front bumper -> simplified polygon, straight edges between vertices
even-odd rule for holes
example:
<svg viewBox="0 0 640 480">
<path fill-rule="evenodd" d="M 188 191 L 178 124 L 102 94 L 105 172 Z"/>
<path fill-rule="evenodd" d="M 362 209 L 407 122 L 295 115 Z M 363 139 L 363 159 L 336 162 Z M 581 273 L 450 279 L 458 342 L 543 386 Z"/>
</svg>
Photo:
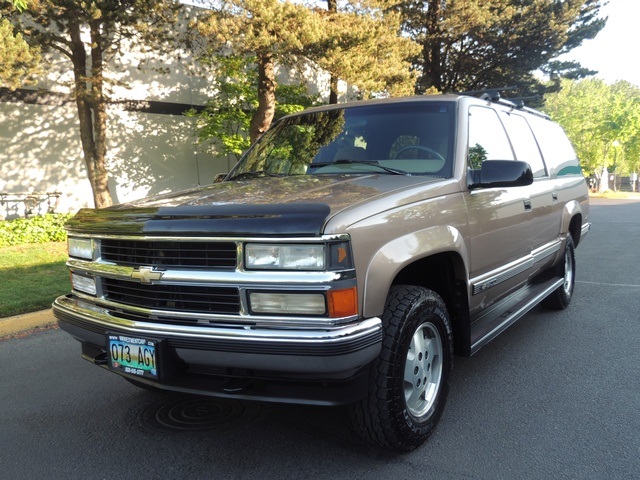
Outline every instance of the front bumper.
<svg viewBox="0 0 640 480">
<path fill-rule="evenodd" d="M 116 312 L 91 304 L 68 294 L 55 300 L 53 310 L 61 328 L 71 334 L 83 344 L 83 357 L 106 368 L 107 333 L 153 338 L 163 343 L 166 370 L 172 373 L 159 381 L 143 381 L 160 388 L 219 396 L 319 404 L 338 404 L 349 403 L 362 397 L 366 391 L 367 366 L 379 355 L 382 335 L 381 320 L 377 317 L 359 320 L 350 324 L 320 329 L 259 328 L 248 326 L 202 326 L 161 324 L 124 318 Z M 135 381 L 143 380 L 132 376 Z"/>
</svg>

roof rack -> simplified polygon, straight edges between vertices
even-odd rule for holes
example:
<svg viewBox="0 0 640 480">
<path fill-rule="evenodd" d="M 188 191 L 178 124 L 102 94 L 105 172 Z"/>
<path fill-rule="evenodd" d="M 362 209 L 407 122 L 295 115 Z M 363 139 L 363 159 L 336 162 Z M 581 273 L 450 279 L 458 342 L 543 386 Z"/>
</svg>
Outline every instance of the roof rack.
<svg viewBox="0 0 640 480">
<path fill-rule="evenodd" d="M 550 118 L 549 116 L 532 108 L 526 107 L 524 101 L 539 98 L 538 96 L 532 96 L 512 98 L 503 98 L 501 93 L 511 90 L 516 90 L 518 86 L 509 86 L 507 87 L 489 88 L 485 89 L 457 92 L 460 95 L 474 96 L 480 99 L 507 106 L 515 109 L 522 110 L 535 115 L 548 119 Z"/>
<path fill-rule="evenodd" d="M 509 87 L 486 88 L 488 89 L 475 90 L 459 92 L 460 95 L 476 96 L 481 99 L 491 101 L 495 103 L 499 103 L 502 99 L 502 92 L 512 90 L 516 90 L 518 86 L 507 86 Z"/>
</svg>

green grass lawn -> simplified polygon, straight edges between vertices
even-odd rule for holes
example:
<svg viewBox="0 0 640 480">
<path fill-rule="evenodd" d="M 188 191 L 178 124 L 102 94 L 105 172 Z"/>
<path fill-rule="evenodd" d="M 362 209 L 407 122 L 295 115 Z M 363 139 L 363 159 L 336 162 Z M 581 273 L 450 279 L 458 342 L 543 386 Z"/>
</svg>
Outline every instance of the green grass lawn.
<svg viewBox="0 0 640 480">
<path fill-rule="evenodd" d="M 48 308 L 56 297 L 70 291 L 69 274 L 65 263 L 67 259 L 67 249 L 66 242 L 53 242 L 51 243 L 28 244 L 6 247 L 0 247 L 0 318 L 20 314 L 32 312 Z"/>
</svg>

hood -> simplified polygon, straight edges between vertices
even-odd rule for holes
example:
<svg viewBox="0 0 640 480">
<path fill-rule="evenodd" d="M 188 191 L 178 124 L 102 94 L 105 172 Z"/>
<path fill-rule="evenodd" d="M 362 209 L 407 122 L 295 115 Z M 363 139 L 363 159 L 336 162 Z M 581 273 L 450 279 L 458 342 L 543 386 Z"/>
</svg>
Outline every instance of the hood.
<svg viewBox="0 0 640 480">
<path fill-rule="evenodd" d="M 225 236 L 248 235 L 319 235 L 328 219 L 341 211 L 390 192 L 433 180 L 422 177 L 393 176 L 389 175 L 343 176 L 302 176 L 266 177 L 224 182 L 203 187 L 148 198 L 100 210 L 83 208 L 67 225 L 69 232 L 110 234 L 183 235 L 214 235 Z"/>
</svg>

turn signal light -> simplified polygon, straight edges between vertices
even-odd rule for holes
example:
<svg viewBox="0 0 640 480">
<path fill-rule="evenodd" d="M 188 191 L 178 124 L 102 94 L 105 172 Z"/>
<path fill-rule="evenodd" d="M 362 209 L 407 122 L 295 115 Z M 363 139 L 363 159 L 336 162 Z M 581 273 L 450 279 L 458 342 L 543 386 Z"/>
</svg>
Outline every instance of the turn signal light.
<svg viewBox="0 0 640 480">
<path fill-rule="evenodd" d="M 358 302 L 357 287 L 340 290 L 329 290 L 327 297 L 328 303 L 329 316 L 333 318 L 341 317 L 345 317 L 357 315 L 358 311 Z"/>
</svg>

